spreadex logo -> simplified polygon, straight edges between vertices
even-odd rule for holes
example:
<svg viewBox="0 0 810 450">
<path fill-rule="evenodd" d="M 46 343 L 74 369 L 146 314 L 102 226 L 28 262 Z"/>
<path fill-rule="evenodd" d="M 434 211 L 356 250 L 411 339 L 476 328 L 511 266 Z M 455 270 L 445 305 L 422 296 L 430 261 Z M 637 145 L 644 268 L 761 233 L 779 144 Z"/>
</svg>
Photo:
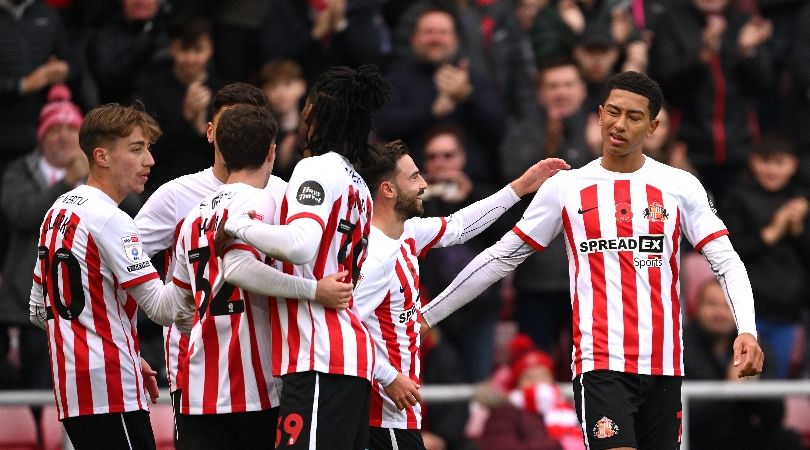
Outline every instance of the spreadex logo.
<svg viewBox="0 0 810 450">
<path fill-rule="evenodd" d="M 581 253 L 608 252 L 631 251 L 640 253 L 659 254 L 663 253 L 665 235 L 640 235 L 629 237 L 602 238 L 586 240 L 579 243 L 578 246 Z"/>
</svg>

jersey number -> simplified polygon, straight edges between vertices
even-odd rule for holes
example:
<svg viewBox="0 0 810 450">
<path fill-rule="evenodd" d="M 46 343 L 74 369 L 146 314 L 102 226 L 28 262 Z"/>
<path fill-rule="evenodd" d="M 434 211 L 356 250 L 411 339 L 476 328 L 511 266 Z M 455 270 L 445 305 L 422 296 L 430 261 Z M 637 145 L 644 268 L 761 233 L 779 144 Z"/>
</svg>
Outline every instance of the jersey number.
<svg viewBox="0 0 810 450">
<path fill-rule="evenodd" d="M 209 280 L 205 276 L 205 269 L 211 256 L 211 252 L 209 247 L 202 247 L 188 251 L 188 263 L 198 263 L 195 275 L 195 282 L 196 292 L 201 292 L 203 296 L 198 310 L 200 320 L 202 320 L 207 310 L 211 316 L 217 316 L 243 313 L 245 310 L 245 304 L 243 299 L 230 299 L 236 287 L 225 281 L 212 300 L 211 293 L 212 287 Z"/>
<path fill-rule="evenodd" d="M 347 235 L 337 254 L 337 262 L 339 266 L 347 267 L 351 266 L 352 270 L 351 276 L 352 283 L 356 285 L 360 273 L 359 260 L 360 256 L 368 242 L 368 237 L 364 234 L 360 240 L 356 243 L 352 249 L 352 261 L 347 261 L 347 254 L 349 246 L 352 243 L 352 236 L 357 223 L 353 224 L 345 220 L 341 219 L 337 227 L 337 231 Z"/>
<path fill-rule="evenodd" d="M 69 320 L 77 319 L 85 307 L 86 300 L 81 278 L 81 267 L 77 258 L 69 249 L 62 247 L 54 252 L 53 261 L 50 260 L 48 248 L 41 245 L 38 249 L 38 259 L 44 262 L 44 266 L 42 276 L 43 298 L 47 298 L 49 290 L 53 295 L 51 301 L 60 317 Z M 58 281 L 60 265 L 67 274 L 71 304 L 68 306 L 63 303 Z M 52 308 L 46 308 L 46 318 L 49 320 L 54 318 Z"/>
</svg>

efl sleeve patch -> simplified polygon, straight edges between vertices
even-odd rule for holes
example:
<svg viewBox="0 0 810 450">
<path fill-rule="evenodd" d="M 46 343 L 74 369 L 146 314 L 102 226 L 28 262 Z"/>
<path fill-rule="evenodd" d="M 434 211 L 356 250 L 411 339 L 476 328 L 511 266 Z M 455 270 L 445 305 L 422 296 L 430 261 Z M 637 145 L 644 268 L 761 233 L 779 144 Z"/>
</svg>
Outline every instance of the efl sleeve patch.
<svg viewBox="0 0 810 450">
<path fill-rule="evenodd" d="M 296 198 L 297 202 L 303 205 L 312 206 L 317 206 L 323 204 L 325 197 L 325 193 L 323 187 L 317 181 L 309 180 L 302 183 L 297 191 Z"/>
<path fill-rule="evenodd" d="M 132 263 L 138 263 L 142 261 L 144 257 L 142 246 L 142 243 L 138 235 L 127 235 L 120 238 L 123 246 L 124 253 L 128 261 Z"/>
</svg>

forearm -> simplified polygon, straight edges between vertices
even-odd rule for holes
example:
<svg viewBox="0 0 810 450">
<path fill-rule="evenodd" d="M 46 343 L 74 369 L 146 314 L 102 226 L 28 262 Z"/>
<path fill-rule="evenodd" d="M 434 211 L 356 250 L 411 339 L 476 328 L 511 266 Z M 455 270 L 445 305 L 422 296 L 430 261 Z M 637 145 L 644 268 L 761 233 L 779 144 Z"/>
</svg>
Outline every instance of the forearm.
<svg viewBox="0 0 810 450">
<path fill-rule="evenodd" d="M 396 379 L 398 372 L 391 364 L 379 357 L 375 358 L 374 373 L 374 379 L 380 383 L 384 387 L 386 387 L 392 383 Z"/>
<path fill-rule="evenodd" d="M 483 291 L 502 278 L 535 251 L 514 233 L 510 231 L 498 242 L 474 258 L 456 277 L 447 288 L 422 309 L 422 314 L 428 326 L 432 327 L 445 318 L 480 295 Z"/>
<path fill-rule="evenodd" d="M 472 204 L 452 214 L 448 219 L 448 232 L 444 235 L 451 239 L 439 241 L 438 246 L 443 247 L 463 243 L 483 232 L 505 212 L 519 201 L 519 197 L 511 186 L 507 185 L 496 193 Z M 453 228 L 457 229 L 456 233 L 450 232 Z"/>
<path fill-rule="evenodd" d="M 46 329 L 47 313 L 43 295 L 43 288 L 37 281 L 33 281 L 29 301 L 29 319 L 32 324 L 44 330 Z"/>
<path fill-rule="evenodd" d="M 317 222 L 306 218 L 297 220 L 287 225 L 271 225 L 252 219 L 245 215 L 239 217 L 235 217 L 228 220 L 225 225 L 225 232 L 244 241 L 272 258 L 298 265 L 306 264 L 314 259 L 317 253 L 323 231 Z"/>
<path fill-rule="evenodd" d="M 254 258 L 250 253 L 243 251 L 231 251 L 226 253 L 223 259 L 225 281 L 248 291 L 269 296 L 307 300 L 315 300 L 317 284 L 316 280 L 306 279 L 286 274 Z"/>
<path fill-rule="evenodd" d="M 738 334 L 749 333 L 756 337 L 757 333 L 755 321 L 754 300 L 750 282 L 746 269 L 739 256 L 733 248 L 727 236 L 723 236 L 709 242 L 703 247 L 702 252 L 707 259 L 716 277 L 721 284 L 723 288 L 737 324 Z"/>
<path fill-rule="evenodd" d="M 127 291 L 135 300 L 138 305 L 147 315 L 152 320 L 156 323 L 163 326 L 168 326 L 174 323 L 175 316 L 181 313 L 182 310 L 192 308 L 191 303 L 191 292 L 178 286 L 174 283 L 162 284 L 159 279 L 153 279 L 146 282 L 130 287 Z"/>
</svg>

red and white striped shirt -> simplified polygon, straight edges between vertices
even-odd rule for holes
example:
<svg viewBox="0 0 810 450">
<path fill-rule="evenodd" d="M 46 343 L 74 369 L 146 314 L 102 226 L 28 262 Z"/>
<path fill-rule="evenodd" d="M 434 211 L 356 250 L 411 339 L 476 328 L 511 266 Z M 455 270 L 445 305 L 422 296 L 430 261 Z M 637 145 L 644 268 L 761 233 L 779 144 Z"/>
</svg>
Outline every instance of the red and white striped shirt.
<svg viewBox="0 0 810 450">
<path fill-rule="evenodd" d="M 520 389 L 516 389 L 510 392 L 508 397 L 511 404 L 525 411 L 542 417 L 548 435 L 554 439 L 562 439 L 567 436 L 574 437 L 580 444 L 582 440 L 582 430 L 572 401 L 563 396 L 556 384 L 543 382 L 529 385 Z"/>
<path fill-rule="evenodd" d="M 270 306 L 268 298 L 245 290 L 225 282 L 221 259 L 215 256 L 211 247 L 214 235 L 221 222 L 231 215 L 241 215 L 253 210 L 267 223 L 273 223 L 276 208 L 272 193 L 269 189 L 257 189 L 245 184 L 238 183 L 221 186 L 217 192 L 206 197 L 188 214 L 181 227 L 176 248 L 177 264 L 174 271 L 173 282 L 193 291 L 197 308 L 186 356 L 180 360 L 179 383 L 183 392 L 181 410 L 183 414 L 222 414 L 264 410 L 278 405 L 278 397 L 272 375 L 271 360 Z M 238 250 L 249 251 L 260 261 L 265 261 L 265 255 L 238 240 L 228 245 L 225 251 Z"/>
<path fill-rule="evenodd" d="M 349 270 L 351 280 L 357 280 L 366 255 L 372 210 L 372 199 L 366 184 L 346 159 L 335 153 L 331 152 L 323 155 L 306 158 L 297 164 L 291 177 L 281 209 L 281 223 L 286 224 L 304 218 L 315 220 L 323 229 L 318 252 L 313 262 L 298 266 L 283 264 L 285 273 L 316 280 L 343 270 Z M 275 376 L 312 370 L 327 373 L 360 377 L 371 380 L 374 361 L 373 347 L 367 330 L 351 308 L 355 302 L 350 300 L 350 309 L 340 311 L 326 308 L 314 302 L 303 302 L 297 299 L 273 299 L 273 316 L 271 320 L 273 333 L 273 368 Z"/>
<path fill-rule="evenodd" d="M 136 216 L 135 222 L 141 234 L 144 252 L 150 257 L 161 251 L 166 250 L 166 274 L 172 275 L 174 265 L 173 256 L 178 233 L 185 217 L 204 197 L 216 191 L 223 184 L 215 176 L 211 167 L 202 171 L 177 178 L 162 185 L 152 194 Z M 171 393 L 178 389 L 177 376 L 178 360 L 183 357 L 188 346 L 188 337 L 182 335 L 176 326 L 164 327 L 165 359 L 167 374 Z"/>
<path fill-rule="evenodd" d="M 99 189 L 83 185 L 59 197 L 47 213 L 40 229 L 38 259 L 34 269 L 34 283 L 42 287 L 42 291 L 32 290 L 31 305 L 44 305 L 47 309 L 47 331 L 56 404 L 60 419 L 85 415 L 122 412 L 148 409 L 143 386 L 136 321 L 137 303 L 126 295 L 125 289 L 159 277 L 143 250 L 138 230 L 133 220 L 117 206 L 115 201 Z"/>
<path fill-rule="evenodd" d="M 685 235 L 698 251 L 709 241 L 728 234 L 725 226 L 715 213 L 700 182 L 689 173 L 646 158 L 644 165 L 634 173 L 617 173 L 603 169 L 600 158 L 579 169 L 560 173 L 545 182 L 513 231 L 537 251 L 541 251 L 560 231 L 564 231 L 569 264 L 573 313 L 574 344 L 572 366 L 574 376 L 593 370 L 608 370 L 641 374 L 681 376 L 683 372 L 681 312 L 679 279 L 680 261 L 680 236 Z"/>
</svg>

